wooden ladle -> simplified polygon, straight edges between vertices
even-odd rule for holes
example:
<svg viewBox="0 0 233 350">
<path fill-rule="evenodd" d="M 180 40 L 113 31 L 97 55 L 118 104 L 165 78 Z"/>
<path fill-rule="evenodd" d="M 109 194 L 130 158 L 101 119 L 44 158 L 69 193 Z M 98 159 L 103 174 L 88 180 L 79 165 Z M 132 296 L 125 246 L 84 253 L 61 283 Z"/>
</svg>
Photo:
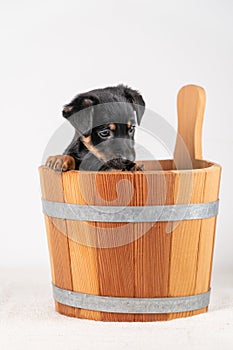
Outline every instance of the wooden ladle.
<svg viewBox="0 0 233 350">
<path fill-rule="evenodd" d="M 202 159 L 202 129 L 205 106 L 206 97 L 205 90 L 201 87 L 194 85 L 188 85 L 181 88 L 178 94 L 177 99 L 178 125 L 178 130 L 175 148 L 174 155 L 175 164 L 178 169 L 188 169 L 193 167 L 195 159 Z"/>
</svg>

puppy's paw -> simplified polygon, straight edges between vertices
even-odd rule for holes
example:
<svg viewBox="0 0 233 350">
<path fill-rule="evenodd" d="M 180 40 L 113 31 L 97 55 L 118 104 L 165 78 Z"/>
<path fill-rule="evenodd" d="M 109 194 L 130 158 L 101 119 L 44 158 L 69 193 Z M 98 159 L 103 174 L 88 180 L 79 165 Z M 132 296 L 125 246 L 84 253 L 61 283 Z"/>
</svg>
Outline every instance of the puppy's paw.
<svg viewBox="0 0 233 350">
<path fill-rule="evenodd" d="M 68 155 L 58 155 L 54 156 L 50 156 L 47 160 L 45 166 L 56 171 L 64 172 L 67 171 L 71 170 L 75 170 L 75 159 L 72 157 Z"/>
<path fill-rule="evenodd" d="M 143 171 L 144 169 L 144 164 L 139 164 L 135 163 L 135 166 L 134 171 Z"/>
<path fill-rule="evenodd" d="M 133 171 L 143 171 L 144 169 L 144 165 L 142 164 L 139 165 L 139 164 L 132 162 L 124 169 L 123 168 L 123 172 L 124 170 Z"/>
</svg>

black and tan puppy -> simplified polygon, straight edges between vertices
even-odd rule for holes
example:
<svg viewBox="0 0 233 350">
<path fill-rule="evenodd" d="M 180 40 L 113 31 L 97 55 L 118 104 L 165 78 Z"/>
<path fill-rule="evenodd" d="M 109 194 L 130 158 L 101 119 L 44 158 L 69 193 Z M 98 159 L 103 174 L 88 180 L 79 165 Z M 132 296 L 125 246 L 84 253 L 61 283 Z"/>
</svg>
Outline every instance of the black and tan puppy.
<svg viewBox="0 0 233 350">
<path fill-rule="evenodd" d="M 79 170 L 94 170 L 92 171 L 117 169 L 122 170 L 143 170 L 135 162 L 134 136 L 136 123 L 140 124 L 145 108 L 145 103 L 139 92 L 123 85 L 119 85 L 115 87 L 107 87 L 102 89 L 98 89 L 77 95 L 70 103 L 64 106 L 63 115 L 75 127 L 75 135 L 70 145 L 68 146 L 63 155 L 52 156 L 47 159 L 46 166 L 58 171 Z"/>
</svg>

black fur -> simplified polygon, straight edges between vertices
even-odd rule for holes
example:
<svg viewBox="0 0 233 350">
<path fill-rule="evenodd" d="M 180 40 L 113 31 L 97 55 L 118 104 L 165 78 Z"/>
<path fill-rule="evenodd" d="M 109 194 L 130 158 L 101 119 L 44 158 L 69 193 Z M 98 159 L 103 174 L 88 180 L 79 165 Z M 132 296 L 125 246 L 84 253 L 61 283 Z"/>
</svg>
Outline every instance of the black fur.
<svg viewBox="0 0 233 350">
<path fill-rule="evenodd" d="M 140 124 L 145 108 L 145 103 L 139 92 L 123 85 L 92 90 L 88 92 L 77 95 L 70 103 L 64 106 L 63 115 L 75 127 L 75 134 L 72 141 L 63 154 L 71 156 L 75 159 L 75 169 L 92 170 L 100 170 L 119 169 L 126 170 L 131 169 L 135 159 L 134 140 L 134 129 L 132 126 L 136 125 L 136 121 Z M 91 147 L 93 146 L 98 153 L 104 156 L 98 156 L 89 150 L 82 137 L 88 138 L 91 142 Z M 113 123 L 115 126 L 115 130 L 110 130 L 109 125 Z M 103 135 L 110 133 L 108 138 L 103 138 Z M 128 122 L 132 125 L 129 129 Z"/>
</svg>

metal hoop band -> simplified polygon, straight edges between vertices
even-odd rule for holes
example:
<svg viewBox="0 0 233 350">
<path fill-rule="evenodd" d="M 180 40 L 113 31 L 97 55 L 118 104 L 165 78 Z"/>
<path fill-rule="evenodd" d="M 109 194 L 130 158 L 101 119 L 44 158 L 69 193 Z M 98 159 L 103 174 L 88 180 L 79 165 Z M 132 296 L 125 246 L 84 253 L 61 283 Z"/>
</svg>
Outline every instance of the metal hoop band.
<svg viewBox="0 0 233 350">
<path fill-rule="evenodd" d="M 105 222 L 157 222 L 168 221 L 191 220 L 209 218 L 218 215 L 219 200 L 212 202 L 193 204 L 162 205 L 154 206 L 96 206 L 72 204 L 48 201 L 49 200 L 42 199 L 43 211 L 45 215 L 52 217 L 64 219 L 84 221 Z"/>
<path fill-rule="evenodd" d="M 210 298 L 210 291 L 201 294 L 179 297 L 155 298 L 137 298 L 102 296 L 77 292 L 59 288 L 53 284 L 53 295 L 55 300 L 60 303 L 68 306 L 103 312 L 129 313 L 146 314 L 169 313 L 192 311 L 208 306 Z"/>
</svg>

